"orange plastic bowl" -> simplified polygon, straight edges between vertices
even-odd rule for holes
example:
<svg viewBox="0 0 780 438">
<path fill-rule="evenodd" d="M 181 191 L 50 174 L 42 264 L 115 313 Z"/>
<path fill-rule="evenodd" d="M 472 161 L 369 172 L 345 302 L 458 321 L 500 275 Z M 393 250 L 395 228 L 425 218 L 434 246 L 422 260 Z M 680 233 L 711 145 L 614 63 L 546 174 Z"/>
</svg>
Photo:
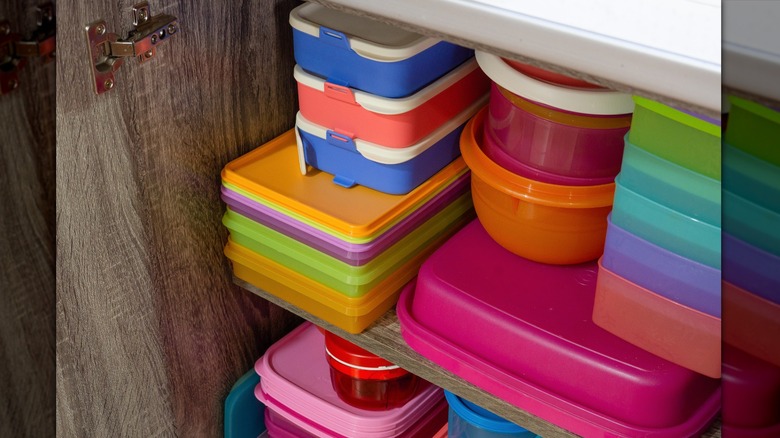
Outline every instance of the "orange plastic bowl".
<svg viewBox="0 0 780 438">
<path fill-rule="evenodd" d="M 478 218 L 493 239 L 512 253 L 539 262 L 554 264 L 575 264 L 597 259 L 603 252 L 607 226 L 607 216 L 611 210 L 615 187 L 614 183 L 590 186 L 568 186 L 545 183 L 523 177 L 503 168 L 491 160 L 481 149 L 482 137 L 482 126 L 486 112 L 483 108 L 466 126 L 461 136 L 460 147 L 464 160 L 472 172 L 472 196 Z"/>
</svg>

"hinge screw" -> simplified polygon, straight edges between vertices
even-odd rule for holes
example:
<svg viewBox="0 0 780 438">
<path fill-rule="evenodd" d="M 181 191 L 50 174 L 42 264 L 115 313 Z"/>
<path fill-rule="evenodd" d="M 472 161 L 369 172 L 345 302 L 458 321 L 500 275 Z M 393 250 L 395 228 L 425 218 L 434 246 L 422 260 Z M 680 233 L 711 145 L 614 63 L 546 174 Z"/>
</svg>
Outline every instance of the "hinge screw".
<svg viewBox="0 0 780 438">
<path fill-rule="evenodd" d="M 10 27 L 8 24 L 2 23 L 4 24 L 0 24 L 0 35 L 8 35 L 10 32 Z"/>
<path fill-rule="evenodd" d="M 14 88 L 15 90 L 18 86 L 19 85 L 18 80 L 14 79 L 10 79 L 8 83 L 8 87 L 13 90 Z"/>
<path fill-rule="evenodd" d="M 167 30 L 170 35 L 176 33 L 177 29 L 175 25 L 174 24 L 170 24 L 167 26 Z"/>
<path fill-rule="evenodd" d="M 148 13 L 147 9 L 143 8 L 139 10 L 139 14 L 138 19 L 139 23 L 144 23 L 148 18 Z"/>
<path fill-rule="evenodd" d="M 158 40 L 157 34 L 153 34 L 151 37 L 151 42 L 152 44 L 156 44 Z"/>
<path fill-rule="evenodd" d="M 111 79 L 106 79 L 104 83 L 104 86 L 106 90 L 110 90 L 114 85 L 114 81 Z"/>
<path fill-rule="evenodd" d="M 149 59 L 153 56 L 153 52 L 152 50 L 148 50 L 148 51 L 144 53 L 145 58 Z"/>
<path fill-rule="evenodd" d="M 96 28 L 96 33 L 99 35 L 103 35 L 106 31 L 106 26 L 103 24 L 98 24 Z"/>
</svg>

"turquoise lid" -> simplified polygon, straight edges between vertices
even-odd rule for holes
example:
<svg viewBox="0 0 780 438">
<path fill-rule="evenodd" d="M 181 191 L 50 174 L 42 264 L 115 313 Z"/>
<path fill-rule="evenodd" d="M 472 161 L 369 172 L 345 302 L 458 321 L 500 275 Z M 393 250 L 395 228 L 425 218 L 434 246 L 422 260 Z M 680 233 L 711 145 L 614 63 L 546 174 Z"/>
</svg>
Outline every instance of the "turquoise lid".
<svg viewBox="0 0 780 438">
<path fill-rule="evenodd" d="M 527 432 L 527 430 L 475 404 L 469 401 L 455 395 L 445 389 L 444 393 L 449 406 L 462 418 L 480 428 L 488 430 L 493 432 L 510 434 Z"/>
<path fill-rule="evenodd" d="M 224 438 L 256 438 L 266 430 L 263 412 L 265 407 L 254 395 L 255 386 L 259 384 L 261 378 L 251 369 L 239 379 L 233 386 L 225 401 L 224 412 Z"/>
</svg>

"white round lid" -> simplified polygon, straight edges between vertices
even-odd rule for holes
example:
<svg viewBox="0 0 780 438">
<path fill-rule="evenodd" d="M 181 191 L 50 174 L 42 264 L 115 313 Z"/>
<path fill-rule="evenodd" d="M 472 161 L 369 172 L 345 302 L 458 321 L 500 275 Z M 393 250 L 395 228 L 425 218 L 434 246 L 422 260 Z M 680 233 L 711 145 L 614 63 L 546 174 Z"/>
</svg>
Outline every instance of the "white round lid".
<svg viewBox="0 0 780 438">
<path fill-rule="evenodd" d="M 514 69 L 498 56 L 476 50 L 476 58 L 479 65 L 488 77 L 496 83 L 515 94 L 532 101 L 564 110 L 585 114 L 603 115 L 633 114 L 634 104 L 631 94 L 605 89 L 581 89 L 556 85 L 535 79 Z"/>
</svg>

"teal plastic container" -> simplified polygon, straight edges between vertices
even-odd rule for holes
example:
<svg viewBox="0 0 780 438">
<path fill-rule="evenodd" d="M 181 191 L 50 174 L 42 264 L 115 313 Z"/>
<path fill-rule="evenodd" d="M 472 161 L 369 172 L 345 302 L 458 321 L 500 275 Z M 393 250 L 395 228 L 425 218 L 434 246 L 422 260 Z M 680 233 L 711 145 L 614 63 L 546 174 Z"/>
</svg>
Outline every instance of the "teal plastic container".
<svg viewBox="0 0 780 438">
<path fill-rule="evenodd" d="M 623 186 L 652 200 L 688 216 L 715 226 L 721 227 L 721 185 L 720 181 L 679 165 L 632 144 L 626 136 L 623 159 L 620 175 Z"/>
<path fill-rule="evenodd" d="M 231 238 L 235 242 L 325 286 L 352 298 L 361 297 L 372 290 L 391 274 L 395 273 L 413 257 L 447 233 L 457 229 L 473 217 L 473 204 L 469 193 L 460 197 L 448 206 L 394 244 L 367 264 L 356 266 L 351 265 L 311 247 L 306 244 L 254 221 L 228 208 L 223 218 L 223 224 L 229 229 Z"/>
<path fill-rule="evenodd" d="M 635 235 L 667 250 L 711 267 L 721 269 L 721 228 L 689 216 L 646 197 L 624 186 L 622 182 L 622 177 L 620 174 L 616 179 L 615 195 L 612 213 L 612 223 Z"/>
<path fill-rule="evenodd" d="M 254 389 L 260 383 L 260 378 L 253 369 L 242 376 L 232 387 L 225 401 L 224 412 L 224 438 L 258 438 L 267 432 L 264 417 L 265 406 L 254 396 Z"/>
<path fill-rule="evenodd" d="M 723 227 L 724 231 L 749 244 L 775 255 L 780 256 L 780 213 L 764 207 L 735 194 L 728 190 L 723 190 Z"/>
<path fill-rule="evenodd" d="M 732 193 L 756 204 L 775 212 L 780 213 L 780 167 L 746 152 L 727 143 L 723 143 L 723 187 Z"/>
<path fill-rule="evenodd" d="M 537 435 L 479 406 L 453 394 L 445 389 L 444 394 L 449 405 L 448 424 L 447 436 L 451 438 L 530 438 L 537 437 Z"/>
</svg>

